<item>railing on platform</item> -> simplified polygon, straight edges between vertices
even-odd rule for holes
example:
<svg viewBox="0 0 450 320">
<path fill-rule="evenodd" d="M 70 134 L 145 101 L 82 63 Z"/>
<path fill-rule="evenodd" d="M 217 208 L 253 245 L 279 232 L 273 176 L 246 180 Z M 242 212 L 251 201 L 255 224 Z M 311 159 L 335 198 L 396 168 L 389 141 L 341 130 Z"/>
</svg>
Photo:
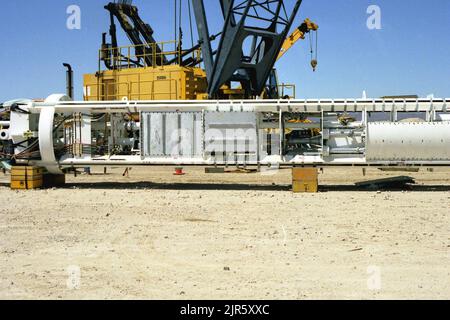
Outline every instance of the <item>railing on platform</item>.
<svg viewBox="0 0 450 320">
<path fill-rule="evenodd" d="M 177 41 L 167 41 L 151 44 L 135 45 L 115 47 L 107 47 L 99 50 L 99 71 L 101 71 L 101 63 L 102 61 L 112 69 L 117 70 L 141 67 L 155 67 L 167 64 L 176 64 L 181 65 L 184 57 L 191 55 L 191 58 L 195 61 L 201 61 L 201 49 L 189 50 L 189 51 L 179 48 Z M 169 47 L 175 48 L 170 51 Z"/>
</svg>

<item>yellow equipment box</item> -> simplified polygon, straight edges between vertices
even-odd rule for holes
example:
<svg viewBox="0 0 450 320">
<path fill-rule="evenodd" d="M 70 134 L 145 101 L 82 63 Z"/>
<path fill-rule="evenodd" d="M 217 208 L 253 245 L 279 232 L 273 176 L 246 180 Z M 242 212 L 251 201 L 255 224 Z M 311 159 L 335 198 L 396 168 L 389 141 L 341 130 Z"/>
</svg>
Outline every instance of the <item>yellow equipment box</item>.
<svg viewBox="0 0 450 320">
<path fill-rule="evenodd" d="M 24 167 L 26 166 L 18 167 L 14 166 L 11 171 L 11 189 L 16 190 L 24 190 L 37 189 L 43 187 L 43 172 L 44 172 L 43 168 L 33 167 Z"/>
</svg>

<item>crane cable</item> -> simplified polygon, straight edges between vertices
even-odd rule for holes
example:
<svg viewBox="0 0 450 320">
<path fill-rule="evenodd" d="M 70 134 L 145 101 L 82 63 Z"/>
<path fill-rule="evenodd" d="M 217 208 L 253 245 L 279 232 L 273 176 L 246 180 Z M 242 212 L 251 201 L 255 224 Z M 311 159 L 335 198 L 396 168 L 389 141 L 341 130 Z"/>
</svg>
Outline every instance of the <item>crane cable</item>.
<svg viewBox="0 0 450 320">
<path fill-rule="evenodd" d="M 181 59 L 182 53 L 183 32 L 182 23 L 183 23 L 182 16 L 183 0 L 174 0 L 175 22 L 175 49 L 176 55 L 180 59 Z M 192 21 L 191 6 L 191 2 L 190 0 L 188 1 L 189 11 L 189 18 L 191 37 L 191 41 L 193 45 L 193 30 Z M 181 63 L 181 60 L 178 62 Z"/>
<path fill-rule="evenodd" d="M 309 32 L 310 47 L 311 59 L 311 65 L 313 69 L 314 73 L 315 72 L 318 64 L 318 30 L 313 31 Z M 315 52 L 314 49 L 314 33 L 315 35 Z"/>
<path fill-rule="evenodd" d="M 174 18 L 175 22 L 174 26 L 175 28 L 174 32 L 175 36 L 175 52 L 179 52 L 181 57 L 182 53 L 183 30 L 182 25 L 183 23 L 182 16 L 183 0 L 174 0 L 174 12 L 175 10 Z M 194 37 L 193 24 L 192 5 L 192 1 L 188 0 L 187 3 L 188 8 L 189 26 L 191 44 L 191 48 L 195 47 L 194 46 Z"/>
<path fill-rule="evenodd" d="M 178 24 L 179 36 L 177 40 L 177 51 L 176 55 L 178 62 L 179 65 L 183 64 L 182 63 L 182 49 L 183 45 L 182 43 L 183 39 L 182 22 L 182 0 L 179 0 L 179 13 L 178 11 L 179 17 L 178 15 L 179 20 Z"/>
</svg>

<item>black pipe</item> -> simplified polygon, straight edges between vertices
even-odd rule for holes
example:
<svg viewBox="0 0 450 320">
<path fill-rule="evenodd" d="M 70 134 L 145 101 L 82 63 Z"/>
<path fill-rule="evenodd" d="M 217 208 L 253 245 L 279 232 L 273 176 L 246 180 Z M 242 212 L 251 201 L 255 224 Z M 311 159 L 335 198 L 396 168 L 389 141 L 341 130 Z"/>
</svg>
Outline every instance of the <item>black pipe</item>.
<svg viewBox="0 0 450 320">
<path fill-rule="evenodd" d="M 74 100 L 74 96 L 73 77 L 73 70 L 70 64 L 66 63 L 63 63 L 63 66 L 67 68 L 66 79 L 66 86 L 67 96 Z"/>
</svg>

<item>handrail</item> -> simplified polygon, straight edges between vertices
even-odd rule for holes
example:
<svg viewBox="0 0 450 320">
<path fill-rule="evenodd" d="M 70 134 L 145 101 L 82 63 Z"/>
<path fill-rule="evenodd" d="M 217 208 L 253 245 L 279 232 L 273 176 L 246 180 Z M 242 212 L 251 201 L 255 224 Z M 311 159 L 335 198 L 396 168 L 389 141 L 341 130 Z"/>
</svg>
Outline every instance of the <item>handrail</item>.
<svg viewBox="0 0 450 320">
<path fill-rule="evenodd" d="M 157 67 L 164 64 L 164 59 L 169 57 L 168 61 L 174 61 L 179 65 L 181 65 L 183 56 L 187 55 L 191 51 L 180 49 L 164 51 L 164 47 L 171 47 L 179 43 L 176 41 L 167 41 L 165 42 L 153 43 L 149 45 L 145 44 L 141 45 L 133 45 L 114 47 L 101 48 L 99 51 L 99 73 L 101 70 L 101 61 L 103 61 L 107 64 L 112 66 L 113 69 L 118 70 L 140 67 Z M 201 53 L 201 49 L 199 48 L 191 52 L 192 58 L 200 61 Z M 149 60 L 151 61 L 151 66 L 146 62 Z M 161 48 L 160 52 L 157 48 Z"/>
</svg>

